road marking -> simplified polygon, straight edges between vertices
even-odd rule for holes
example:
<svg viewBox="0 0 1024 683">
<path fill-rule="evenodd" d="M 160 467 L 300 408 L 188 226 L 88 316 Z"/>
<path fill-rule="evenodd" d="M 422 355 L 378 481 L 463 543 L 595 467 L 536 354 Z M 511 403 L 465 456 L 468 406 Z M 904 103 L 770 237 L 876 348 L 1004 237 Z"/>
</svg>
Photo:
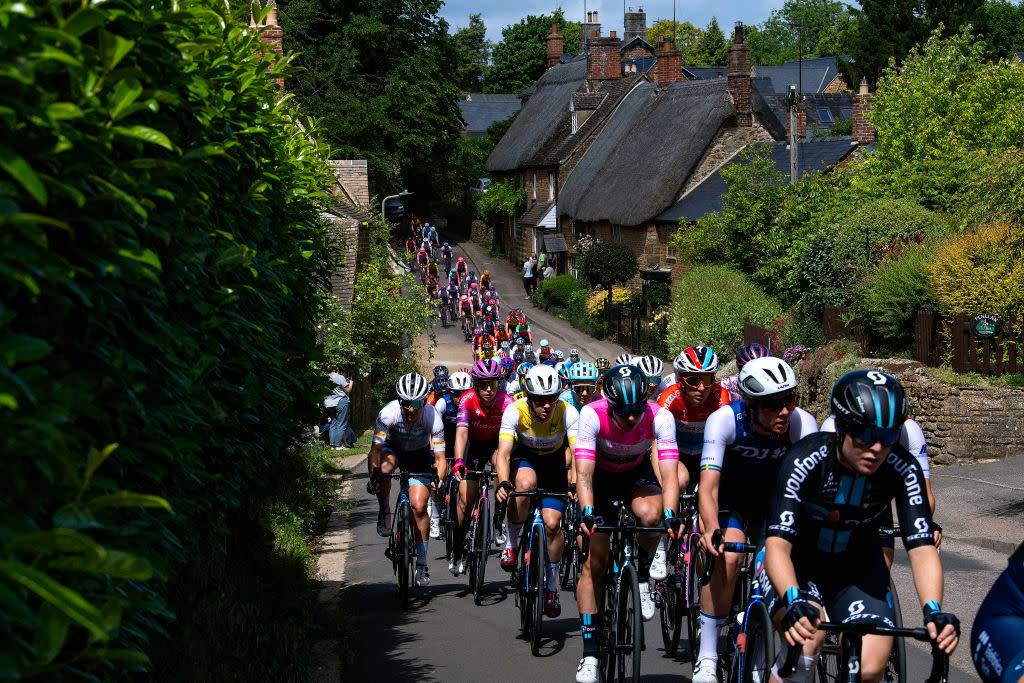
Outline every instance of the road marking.
<svg viewBox="0 0 1024 683">
<path fill-rule="evenodd" d="M 936 478 L 942 478 L 961 479 L 961 480 L 984 484 L 1000 488 L 1016 491 L 1024 491 L 1024 488 L 1002 484 L 974 478 L 936 472 L 939 476 Z"/>
</svg>

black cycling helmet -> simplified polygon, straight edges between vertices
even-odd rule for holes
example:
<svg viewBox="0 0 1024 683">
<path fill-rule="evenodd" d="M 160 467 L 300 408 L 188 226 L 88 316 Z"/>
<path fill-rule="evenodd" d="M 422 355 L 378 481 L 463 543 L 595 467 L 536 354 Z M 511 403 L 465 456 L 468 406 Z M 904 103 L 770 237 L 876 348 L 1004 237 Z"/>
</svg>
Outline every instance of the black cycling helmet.
<svg viewBox="0 0 1024 683">
<path fill-rule="evenodd" d="M 899 430 L 908 417 L 908 406 L 902 385 L 895 377 L 877 370 L 855 370 L 845 374 L 837 380 L 832 388 L 829 401 L 832 412 L 836 415 L 836 430 L 858 433 L 868 429 L 891 430 Z"/>
<path fill-rule="evenodd" d="M 635 365 L 617 365 L 608 370 L 603 383 L 603 393 L 612 409 L 619 409 L 640 404 L 646 404 L 648 391 L 648 378 L 640 368 Z"/>
<path fill-rule="evenodd" d="M 447 377 L 449 374 L 449 369 L 444 365 L 439 365 L 434 367 L 433 372 L 434 377 L 443 376 Z"/>
</svg>

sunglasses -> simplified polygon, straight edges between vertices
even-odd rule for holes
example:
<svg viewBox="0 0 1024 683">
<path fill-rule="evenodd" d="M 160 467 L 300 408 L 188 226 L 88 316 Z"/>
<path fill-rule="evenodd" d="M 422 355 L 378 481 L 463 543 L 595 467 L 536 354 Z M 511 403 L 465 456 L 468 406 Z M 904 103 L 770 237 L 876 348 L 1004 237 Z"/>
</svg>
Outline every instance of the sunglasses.
<svg viewBox="0 0 1024 683">
<path fill-rule="evenodd" d="M 883 447 L 890 447 L 899 441 L 901 432 L 901 428 L 888 428 L 870 427 L 865 429 L 859 434 L 854 434 L 854 438 L 864 444 L 870 446 L 877 442 L 881 443 Z"/>
<path fill-rule="evenodd" d="M 495 380 L 474 380 L 474 386 L 478 389 L 496 389 L 499 383 Z"/>
<path fill-rule="evenodd" d="M 758 406 L 763 409 L 779 412 L 785 408 L 794 409 L 796 404 L 795 395 L 791 394 L 787 395 L 762 399 L 758 402 Z"/>
<path fill-rule="evenodd" d="M 710 387 L 715 381 L 715 373 L 701 373 L 701 374 L 682 375 L 681 381 L 687 388 L 698 389 L 702 383 L 706 387 Z"/>
<path fill-rule="evenodd" d="M 636 416 L 642 414 L 647 408 L 646 402 L 640 402 L 634 404 L 621 406 L 612 408 L 613 414 L 619 417 L 624 418 L 631 416 Z"/>
<path fill-rule="evenodd" d="M 572 391 L 577 391 L 582 394 L 591 394 L 597 391 L 597 384 L 572 384 Z"/>
<path fill-rule="evenodd" d="M 411 400 L 406 400 L 402 399 L 399 401 L 401 409 L 408 410 L 413 410 L 422 408 L 426 403 L 425 399 Z"/>
<path fill-rule="evenodd" d="M 553 396 L 541 397 L 532 395 L 528 395 L 528 398 L 531 403 L 536 406 L 545 406 L 552 405 L 558 401 L 558 396 Z"/>
</svg>

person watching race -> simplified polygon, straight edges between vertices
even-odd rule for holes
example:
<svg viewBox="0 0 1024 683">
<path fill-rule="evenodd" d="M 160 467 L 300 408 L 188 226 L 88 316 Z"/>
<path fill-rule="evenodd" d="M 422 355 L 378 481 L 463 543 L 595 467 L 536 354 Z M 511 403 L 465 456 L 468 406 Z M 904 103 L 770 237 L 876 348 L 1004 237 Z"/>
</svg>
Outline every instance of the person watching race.
<svg viewBox="0 0 1024 683">
<path fill-rule="evenodd" d="M 725 542 L 761 542 L 765 517 L 782 457 L 789 446 L 817 430 L 817 422 L 810 414 L 795 405 L 796 374 L 785 361 L 775 358 L 758 358 L 747 363 L 740 375 L 740 387 L 746 400 L 731 403 L 713 412 L 705 423 L 698 492 L 698 507 L 702 527 L 701 548 L 718 558 L 709 583 L 703 588 L 700 600 L 700 646 L 692 683 L 717 683 L 718 635 L 729 611 L 743 557 L 736 553 L 723 554 L 712 542 L 714 532 L 721 528 Z"/>
<path fill-rule="evenodd" d="M 569 381 L 569 387 L 563 390 L 559 398 L 578 410 L 600 397 L 596 389 L 596 384 L 599 377 L 599 372 L 593 363 L 578 361 L 571 366 L 568 371 Z"/>
<path fill-rule="evenodd" d="M 730 397 L 730 401 L 742 400 L 743 398 L 738 385 L 739 373 L 747 362 L 756 358 L 767 357 L 771 356 L 770 350 L 764 345 L 757 343 L 751 343 L 740 348 L 737 352 L 736 357 L 737 373 L 726 377 L 718 383 L 729 392 Z"/>
<path fill-rule="evenodd" d="M 604 397 L 585 406 L 581 411 L 576 445 L 577 493 L 582 513 L 581 531 L 590 537 L 589 554 L 581 569 L 577 590 L 577 597 L 583 637 L 583 655 L 577 667 L 576 683 L 595 683 L 598 679 L 598 649 L 595 624 L 609 551 L 609 535 L 595 532 L 598 525 L 616 523 L 614 501 L 627 503 L 640 526 L 655 526 L 663 523 L 674 538 L 680 532 L 680 520 L 676 515 L 679 498 L 675 475 L 677 454 L 672 416 L 662 408 L 647 401 L 648 378 L 635 364 L 611 367 L 606 380 Z M 655 605 L 649 578 L 649 569 L 659 535 L 647 533 L 639 536 L 638 570 L 642 619 L 646 621 L 654 617 Z M 649 454 L 655 440 L 664 489 L 657 484 Z"/>
<path fill-rule="evenodd" d="M 377 531 L 380 536 L 390 536 L 391 512 L 389 505 L 391 478 L 377 479 L 376 473 L 391 474 L 397 467 L 409 472 L 422 473 L 434 469 L 439 480 L 445 478 L 447 467 L 442 419 L 433 406 L 427 405 L 428 384 L 426 378 L 416 372 L 401 376 L 395 386 L 397 398 L 390 402 L 379 412 L 375 424 L 373 441 L 367 460 L 370 479 L 367 486 L 368 492 L 377 495 L 379 506 Z M 409 496 L 416 528 L 417 554 L 414 582 L 421 587 L 429 585 L 430 579 L 426 561 L 429 529 L 428 500 L 435 483 L 428 477 L 415 477 L 410 480 Z"/>
<path fill-rule="evenodd" d="M 499 445 L 495 460 L 499 484 L 496 488 L 496 501 L 504 504 L 512 491 L 531 491 L 538 488 L 555 493 L 566 493 L 574 474 L 573 451 L 577 431 L 578 411 L 558 399 L 560 381 L 552 367 L 536 366 L 528 371 L 522 383 L 526 396 L 504 410 L 499 435 Z M 562 499 L 545 497 L 542 502 L 548 549 L 548 564 L 546 568 L 546 590 L 545 613 L 550 619 L 560 616 L 561 608 L 557 590 L 558 578 L 557 573 L 564 546 L 560 523 L 566 505 Z M 513 569 L 523 522 L 528 512 L 528 500 L 517 496 L 508 505 L 507 540 L 500 564 L 507 572 Z"/>
<path fill-rule="evenodd" d="M 943 569 L 934 541 L 934 529 L 923 487 L 923 473 L 916 458 L 898 443 L 900 430 L 908 412 L 903 388 L 895 377 L 876 370 L 857 370 L 844 374 L 831 389 L 830 406 L 837 416 L 837 431 L 812 434 L 796 443 L 784 457 L 773 492 L 763 566 L 769 583 L 767 601 L 787 645 L 803 647 L 793 680 L 809 680 L 824 641 L 824 632 L 817 629 L 823 607 L 833 621 L 869 623 L 892 627 L 894 614 L 888 590 L 890 580 L 878 532 L 894 499 L 923 614 L 924 625 L 935 643 L 948 654 L 953 652 L 960 636 L 959 619 L 939 607 L 943 594 Z M 883 676 L 892 646 L 892 637 L 866 634 L 861 644 L 860 677 L 867 683 L 877 683 Z M 744 374 L 753 363 L 777 360 L 762 358 L 749 362 L 741 373 L 740 388 L 744 389 Z M 782 647 L 774 673 L 785 659 L 787 647 Z"/>
<path fill-rule="evenodd" d="M 971 635 L 971 651 L 973 660 L 979 675 L 984 683 L 1024 683 L 1024 543 L 1021 543 L 1009 558 L 1007 569 L 999 576 L 983 601 L 974 620 Z"/>
</svg>

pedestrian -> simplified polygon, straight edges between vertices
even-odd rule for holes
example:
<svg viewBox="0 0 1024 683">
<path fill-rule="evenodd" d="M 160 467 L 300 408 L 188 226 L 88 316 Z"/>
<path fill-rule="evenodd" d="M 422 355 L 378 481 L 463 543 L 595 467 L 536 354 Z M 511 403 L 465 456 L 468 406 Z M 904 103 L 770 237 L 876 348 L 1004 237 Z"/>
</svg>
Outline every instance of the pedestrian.
<svg viewBox="0 0 1024 683">
<path fill-rule="evenodd" d="M 545 279 L 555 277 L 555 270 L 552 263 L 550 259 L 547 262 L 547 263 L 542 272 L 542 280 Z"/>
<path fill-rule="evenodd" d="M 541 283 L 546 276 L 545 272 L 548 256 L 546 252 L 546 247 L 542 245 L 538 257 L 538 270 L 539 280 Z"/>
<path fill-rule="evenodd" d="M 526 299 L 529 299 L 536 286 L 536 261 L 534 255 L 529 255 L 523 265 L 523 281 L 526 294 Z"/>
<path fill-rule="evenodd" d="M 334 408 L 334 415 L 330 418 L 329 433 L 329 442 L 332 450 L 342 450 L 350 447 L 351 440 L 348 434 L 349 430 L 349 414 L 350 394 L 352 390 L 352 382 L 340 373 L 338 366 L 334 365 L 329 368 L 329 378 L 335 386 L 330 395 L 325 398 L 324 407 L 329 410 Z"/>
</svg>

